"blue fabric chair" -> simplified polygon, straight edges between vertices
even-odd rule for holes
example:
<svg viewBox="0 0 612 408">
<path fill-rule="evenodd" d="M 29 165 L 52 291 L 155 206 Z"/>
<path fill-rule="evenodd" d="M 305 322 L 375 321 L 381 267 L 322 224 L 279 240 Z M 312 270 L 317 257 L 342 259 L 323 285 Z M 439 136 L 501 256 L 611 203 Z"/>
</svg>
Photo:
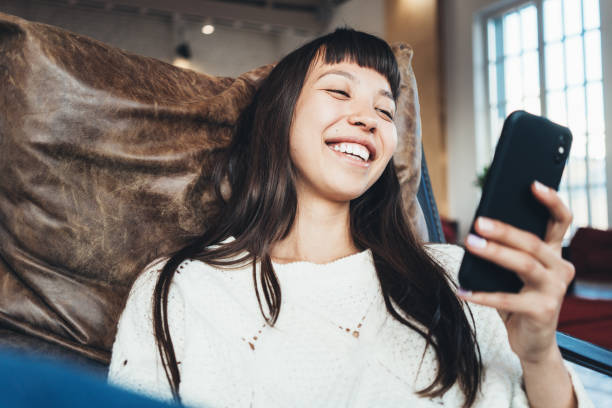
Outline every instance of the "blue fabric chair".
<svg viewBox="0 0 612 408">
<path fill-rule="evenodd" d="M 71 407 L 106 408 L 110 407 L 159 408 L 170 407 L 170 405 L 129 392 L 107 384 L 104 376 L 96 375 L 86 372 L 81 369 L 56 360 L 47 359 L 39 355 L 17 354 L 4 350 L 0 350 L 0 359 L 0 406 L 13 408 L 64 407 Z"/>
</svg>

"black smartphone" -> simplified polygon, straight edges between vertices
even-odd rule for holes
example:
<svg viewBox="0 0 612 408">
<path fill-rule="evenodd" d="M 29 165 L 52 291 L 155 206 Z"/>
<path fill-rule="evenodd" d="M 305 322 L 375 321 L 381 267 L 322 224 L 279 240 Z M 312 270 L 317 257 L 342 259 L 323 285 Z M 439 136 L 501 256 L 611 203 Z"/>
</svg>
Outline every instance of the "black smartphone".
<svg viewBox="0 0 612 408">
<path fill-rule="evenodd" d="M 522 111 L 515 111 L 506 118 L 495 152 L 493 160 L 485 178 L 482 194 L 470 231 L 474 235 L 474 223 L 479 215 L 502 221 L 523 230 L 530 231 L 544 240 L 549 214 L 548 209 L 537 201 L 530 188 L 531 184 L 536 180 L 557 191 L 572 143 L 572 135 L 568 128 L 556 124 L 545 118 Z M 517 293 L 524 284 L 514 272 L 471 254 L 466 251 L 459 270 L 459 280 L 461 287 L 468 290 L 493 292 L 498 291 Z"/>
</svg>

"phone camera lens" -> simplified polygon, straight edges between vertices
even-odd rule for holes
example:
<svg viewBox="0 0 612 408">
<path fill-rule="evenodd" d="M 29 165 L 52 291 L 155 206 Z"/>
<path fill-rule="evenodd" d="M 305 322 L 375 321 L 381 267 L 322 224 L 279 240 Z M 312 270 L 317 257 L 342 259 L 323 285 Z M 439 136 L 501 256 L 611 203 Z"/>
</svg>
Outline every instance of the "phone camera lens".
<svg viewBox="0 0 612 408">
<path fill-rule="evenodd" d="M 560 140 L 560 144 L 557 148 L 555 153 L 554 154 L 554 161 L 557 165 L 563 162 L 565 158 L 566 154 L 566 147 L 564 141 Z M 559 138 L 559 140 L 563 138 L 562 134 Z"/>
</svg>

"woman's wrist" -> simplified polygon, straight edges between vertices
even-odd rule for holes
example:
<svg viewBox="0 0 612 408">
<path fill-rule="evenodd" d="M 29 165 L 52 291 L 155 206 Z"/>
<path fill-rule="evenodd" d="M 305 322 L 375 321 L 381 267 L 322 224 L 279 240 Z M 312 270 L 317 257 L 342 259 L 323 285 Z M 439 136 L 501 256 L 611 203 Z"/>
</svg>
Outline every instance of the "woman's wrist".
<svg viewBox="0 0 612 408">
<path fill-rule="evenodd" d="M 552 406 L 561 407 L 576 407 L 577 403 L 570 375 L 566 368 L 559 350 L 555 343 L 555 347 L 549 350 L 544 354 L 535 359 L 521 359 L 521 363 L 526 392 L 531 407 L 548 407 Z"/>
<path fill-rule="evenodd" d="M 535 369 L 540 366 L 545 366 L 550 364 L 554 364 L 563 363 L 563 359 L 557 344 L 554 340 L 549 347 L 536 353 L 531 352 L 527 355 L 523 357 L 519 355 L 519 359 L 520 359 L 523 370 L 528 369 Z"/>
</svg>

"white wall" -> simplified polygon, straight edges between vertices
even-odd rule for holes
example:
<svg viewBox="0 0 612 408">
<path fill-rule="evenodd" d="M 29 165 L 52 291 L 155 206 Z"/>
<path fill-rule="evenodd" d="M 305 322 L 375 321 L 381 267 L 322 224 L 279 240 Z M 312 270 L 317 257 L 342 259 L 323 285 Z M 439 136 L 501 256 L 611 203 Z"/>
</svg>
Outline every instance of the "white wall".
<svg viewBox="0 0 612 408">
<path fill-rule="evenodd" d="M 173 55 L 173 48 L 171 44 L 172 33 L 169 19 L 120 13 L 113 13 L 102 10 L 96 11 L 67 6 L 61 6 L 43 1 L 27 0 L 3 0 L 0 6 L 1 12 L 18 16 L 27 20 L 39 22 L 56 26 L 100 40 L 131 52 L 170 61 Z"/>
<path fill-rule="evenodd" d="M 385 0 L 349 0 L 336 8 L 333 16 L 328 26 L 328 31 L 331 31 L 338 27 L 349 26 L 354 29 L 362 31 L 384 38 L 385 32 Z"/>
<path fill-rule="evenodd" d="M 339 27 L 349 26 L 354 29 L 366 32 L 384 38 L 385 30 L 385 0 L 349 0 L 334 9 L 326 28 L 324 32 L 330 32 Z M 315 37 L 299 37 L 289 32 L 280 37 L 280 47 L 281 55 L 284 55 Z"/>
<path fill-rule="evenodd" d="M 442 26 L 444 65 L 446 104 L 446 128 L 448 155 L 448 182 L 449 216 L 459 222 L 459 238 L 465 237 L 478 202 L 478 190 L 473 184 L 477 170 L 476 147 L 476 116 L 474 100 L 473 49 L 473 14 L 492 0 L 442 0 L 443 14 Z"/>
<path fill-rule="evenodd" d="M 200 32 L 201 24 L 191 21 L 182 21 L 178 23 L 171 18 L 71 6 L 40 0 L 1 0 L 0 12 L 11 14 L 30 20 L 58 26 L 80 34 L 86 35 L 134 53 L 154 57 L 170 63 L 175 59 L 174 51 L 179 39 L 177 35 L 177 27 L 181 25 L 184 37 L 188 42 L 192 50 L 191 67 L 213 75 L 235 76 L 256 67 L 277 61 L 289 52 L 313 38 L 309 36 L 298 35 L 291 29 L 280 34 L 254 31 L 216 25 L 215 32 L 211 35 L 204 35 Z M 331 17 L 327 31 L 331 31 L 336 27 L 345 25 L 381 36 L 384 34 L 384 0 L 349 0 L 336 9 Z"/>
<path fill-rule="evenodd" d="M 91 37 L 134 53 L 149 56 L 169 62 L 173 61 L 177 43 L 176 24 L 172 18 L 86 8 L 64 5 L 37 0 L 1 0 L 0 11 L 27 19 L 61 27 L 71 31 Z M 200 33 L 201 25 L 195 22 L 184 22 L 184 34 L 190 45 L 193 54 L 191 62 L 192 66 L 209 74 L 234 76 L 256 67 L 276 61 L 285 53 L 283 47 L 292 49 L 302 41 L 303 37 L 291 33 L 282 35 L 218 26 L 212 35 L 204 35 Z M 288 42 L 284 37 L 290 38 Z"/>
<path fill-rule="evenodd" d="M 473 184 L 478 169 L 488 161 L 488 156 L 484 149 L 485 143 L 476 143 L 487 137 L 486 114 L 484 103 L 484 72 L 475 72 L 475 67 L 479 67 L 482 54 L 481 43 L 482 39 L 478 22 L 479 14 L 492 7 L 503 6 L 506 0 L 441 0 L 443 15 L 442 22 L 444 53 L 446 108 L 447 115 L 446 128 L 449 161 L 448 174 L 450 216 L 460 222 L 460 239 L 466 235 L 479 200 L 479 191 Z M 600 0 L 602 27 L 604 95 L 607 129 L 607 157 L 612 158 L 612 47 L 605 45 L 612 43 L 612 1 Z M 607 175 L 608 183 L 608 207 L 609 219 L 612 223 L 612 160 L 608 159 Z"/>
<path fill-rule="evenodd" d="M 261 32 L 248 32 L 228 27 L 216 26 L 214 33 L 210 35 L 203 35 L 201 31 L 202 25 L 195 23 L 187 23 L 185 27 L 185 38 L 190 45 L 193 56 L 191 61 L 193 68 L 213 75 L 236 76 L 251 69 L 277 61 L 283 55 L 279 47 L 281 37 L 276 34 Z"/>
</svg>

